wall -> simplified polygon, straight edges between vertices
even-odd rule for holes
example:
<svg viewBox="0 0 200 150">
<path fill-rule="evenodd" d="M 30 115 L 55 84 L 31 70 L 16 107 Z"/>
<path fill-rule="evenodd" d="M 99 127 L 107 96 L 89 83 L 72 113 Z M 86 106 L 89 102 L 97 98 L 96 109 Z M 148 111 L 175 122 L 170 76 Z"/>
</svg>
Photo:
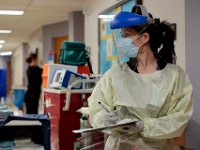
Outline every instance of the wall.
<svg viewBox="0 0 200 150">
<path fill-rule="evenodd" d="M 180 0 L 167 0 L 169 1 L 163 0 L 143 0 L 144 5 L 146 6 L 150 13 L 151 12 L 155 17 L 159 17 L 162 19 L 166 19 L 170 22 L 175 23 L 177 23 L 177 40 L 175 44 L 178 60 L 178 64 L 183 68 L 185 68 L 185 29 L 184 14 L 184 1 Z M 86 9 L 88 13 L 89 11 L 89 15 L 85 15 L 85 41 L 87 45 L 91 47 L 92 51 L 92 62 L 93 68 L 95 73 L 98 73 L 98 21 L 98 17 L 97 19 L 98 14 L 104 10 L 105 10 L 117 3 L 119 2 L 115 0 L 100 1 L 98 0 L 87 0 L 85 4 Z M 170 12 L 169 10 L 170 7 Z"/>
<path fill-rule="evenodd" d="M 22 45 L 18 47 L 14 52 L 12 58 L 12 65 L 13 63 L 12 67 L 13 73 L 12 79 L 13 77 L 12 82 L 13 80 L 12 86 L 22 86 L 24 85 L 23 80 L 25 75 L 24 74 L 24 73 L 23 69 L 24 71 L 23 60 L 24 56 L 23 51 L 23 47 Z"/>
<path fill-rule="evenodd" d="M 4 69 L 7 68 L 7 61 L 11 58 L 8 56 L 0 56 L 0 69 Z"/>
<path fill-rule="evenodd" d="M 26 63 L 26 59 L 29 55 L 31 51 L 32 52 L 30 47 L 28 43 L 26 42 L 22 43 L 21 44 L 21 45 L 16 48 L 13 52 L 11 63 L 12 63 L 12 73 L 13 71 L 12 79 L 13 83 L 12 81 L 12 86 L 26 86 L 27 84 L 27 80 L 26 71 L 28 67 L 28 64 Z"/>
<path fill-rule="evenodd" d="M 43 60 L 43 50 L 42 35 L 43 31 L 42 33 L 42 27 L 38 29 L 29 37 L 28 46 L 28 53 L 26 54 L 30 54 L 30 52 L 35 52 L 36 48 L 38 48 L 38 57 L 39 65 L 42 65 L 43 63 L 42 58 Z"/>
<path fill-rule="evenodd" d="M 84 17 L 83 12 L 79 12 L 81 11 L 77 12 L 73 12 L 73 16 L 74 26 L 73 25 L 74 31 L 74 41 L 77 41 L 84 42 L 84 34 L 85 36 L 84 31 L 84 27 L 85 29 L 84 25 L 85 25 L 84 21 Z M 70 28 L 69 30 L 71 30 Z"/>
<path fill-rule="evenodd" d="M 5 68 L 4 66 L 5 66 L 4 60 L 2 56 L 0 56 L 0 69 Z"/>
<path fill-rule="evenodd" d="M 0 69 L 6 68 L 6 66 L 5 62 L 4 57 L 0 56 Z"/>
<path fill-rule="evenodd" d="M 170 22 L 171 23 L 176 23 L 177 25 L 177 39 L 175 42 L 175 48 L 177 55 L 177 64 L 181 66 L 184 70 L 185 68 L 185 1 L 181 0 L 175 0 L 177 1 L 171 0 L 143 0 L 143 4 L 145 5 L 148 10 L 155 18 L 159 18 L 162 20 L 166 20 Z"/>
<path fill-rule="evenodd" d="M 74 12 L 70 14 L 69 23 L 69 41 L 79 41 L 84 42 L 84 17 L 83 13 L 79 11 L 80 12 Z"/>
<path fill-rule="evenodd" d="M 64 36 L 68 35 L 68 21 L 64 21 L 66 22 L 62 22 L 49 25 L 46 25 L 42 27 L 42 30 L 43 34 L 42 32 L 43 38 L 42 36 L 43 46 L 43 62 L 41 63 L 47 63 L 48 61 L 48 53 L 51 49 L 52 51 L 53 45 L 53 38 Z"/>
<path fill-rule="evenodd" d="M 68 29 L 72 29 L 70 30 L 68 30 L 68 37 L 69 41 L 75 40 L 74 39 L 74 32 L 73 25 L 74 27 L 74 23 L 73 19 L 74 21 L 73 16 L 74 16 L 73 13 L 70 13 L 69 16 L 69 20 L 70 20 L 72 21 L 68 21 Z"/>
<path fill-rule="evenodd" d="M 35 52 L 36 48 L 40 49 L 39 50 L 39 57 L 38 55 L 39 64 L 42 65 L 42 57 L 43 53 L 42 48 L 42 28 L 41 28 L 37 30 L 29 37 L 29 41 L 27 42 L 21 43 L 21 45 L 17 48 L 14 51 L 14 53 L 12 57 L 12 70 L 14 75 L 12 75 L 12 81 L 13 81 L 12 85 L 15 86 L 26 86 L 27 84 L 26 69 L 27 71 L 28 66 L 26 62 L 26 58 L 28 57 L 31 52 Z"/>
<path fill-rule="evenodd" d="M 187 134 L 187 145 L 192 148 L 196 150 L 200 150 L 200 146 L 199 142 L 200 136 L 200 109 L 200 97 L 199 93 L 200 89 L 200 82 L 199 78 L 200 76 L 200 72 L 199 68 L 200 62 L 199 55 L 200 57 L 200 48 L 199 50 L 200 44 L 200 29 L 199 31 L 200 23 L 200 16 L 199 18 L 200 11 L 199 7 L 200 5 L 200 1 L 198 0 L 186 0 L 185 3 L 185 10 L 186 18 L 185 16 L 186 26 L 186 70 L 188 73 L 190 77 L 191 81 L 193 85 L 193 91 L 194 109 L 194 113 L 190 123 L 188 127 Z"/>
</svg>

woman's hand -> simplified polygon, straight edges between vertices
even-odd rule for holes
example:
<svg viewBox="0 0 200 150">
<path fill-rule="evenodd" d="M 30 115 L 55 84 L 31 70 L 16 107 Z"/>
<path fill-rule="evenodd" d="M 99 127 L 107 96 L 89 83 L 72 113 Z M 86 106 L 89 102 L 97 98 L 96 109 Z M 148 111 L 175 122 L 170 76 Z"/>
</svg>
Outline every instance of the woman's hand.
<svg viewBox="0 0 200 150">
<path fill-rule="evenodd" d="M 113 111 L 112 111 L 106 114 L 105 117 L 104 121 L 105 125 L 109 125 L 116 124 L 116 123 L 119 119 L 119 110 L 115 110 Z"/>
<path fill-rule="evenodd" d="M 124 132 L 129 132 L 138 133 L 142 131 L 144 127 L 144 125 L 143 121 L 140 120 L 138 121 L 134 124 L 129 125 L 125 125 L 121 127 L 123 133 Z"/>
</svg>

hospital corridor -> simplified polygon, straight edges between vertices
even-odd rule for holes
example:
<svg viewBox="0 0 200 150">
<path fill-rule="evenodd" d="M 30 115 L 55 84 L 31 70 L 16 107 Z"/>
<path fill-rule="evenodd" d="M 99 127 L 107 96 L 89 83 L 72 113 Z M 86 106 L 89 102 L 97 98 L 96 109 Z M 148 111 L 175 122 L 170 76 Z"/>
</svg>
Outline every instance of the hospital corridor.
<svg viewBox="0 0 200 150">
<path fill-rule="evenodd" d="M 200 88 L 199 51 L 200 24 L 199 13 L 200 1 L 196 0 L 167 0 L 43 0 L 0 0 L 0 150 L 200 150 L 199 140 L 200 136 L 200 97 L 199 92 Z"/>
</svg>

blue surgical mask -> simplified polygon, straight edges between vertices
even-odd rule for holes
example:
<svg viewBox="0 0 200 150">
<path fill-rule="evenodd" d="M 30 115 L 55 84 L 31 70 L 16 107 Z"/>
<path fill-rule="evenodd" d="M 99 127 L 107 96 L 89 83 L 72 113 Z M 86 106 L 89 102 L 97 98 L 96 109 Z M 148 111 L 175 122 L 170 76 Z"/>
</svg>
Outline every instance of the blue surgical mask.
<svg viewBox="0 0 200 150">
<path fill-rule="evenodd" d="M 139 49 L 139 47 L 135 46 L 132 39 L 128 38 L 122 38 L 119 42 L 118 40 L 117 46 L 119 51 L 119 55 L 123 57 L 137 57 Z"/>
</svg>

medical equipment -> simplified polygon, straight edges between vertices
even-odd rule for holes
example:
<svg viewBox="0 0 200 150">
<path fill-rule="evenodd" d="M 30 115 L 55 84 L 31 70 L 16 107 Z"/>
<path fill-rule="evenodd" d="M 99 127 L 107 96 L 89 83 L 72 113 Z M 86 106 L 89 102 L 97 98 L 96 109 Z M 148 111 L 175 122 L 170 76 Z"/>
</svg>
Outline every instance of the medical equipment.
<svg viewBox="0 0 200 150">
<path fill-rule="evenodd" d="M 81 75 L 77 73 L 75 73 L 71 71 L 64 69 L 60 70 L 58 70 L 56 71 L 54 76 L 53 78 L 52 85 L 51 83 L 50 87 L 55 88 L 66 88 L 72 83 L 77 80 L 82 79 L 86 79 L 86 77 Z M 72 89 L 80 89 L 82 88 L 82 84 L 80 82 L 79 84 L 74 85 L 73 84 Z"/>
<path fill-rule="evenodd" d="M 58 87 L 62 86 L 62 82 L 63 83 L 66 71 L 67 70 L 64 69 L 56 71 L 54 76 L 53 78 L 52 85 L 51 83 L 50 87 Z"/>
<path fill-rule="evenodd" d="M 69 85 L 68 86 L 68 92 L 66 94 L 66 101 L 65 105 L 63 109 L 63 111 L 65 111 L 69 110 L 69 108 L 71 96 L 72 93 L 84 93 L 82 94 L 88 93 L 92 93 L 93 90 L 95 85 L 96 85 L 100 78 L 97 78 L 93 79 L 82 79 L 76 80 Z M 82 83 L 80 84 L 82 84 L 82 89 L 71 89 L 78 84 Z M 91 86 L 92 85 L 94 86 Z"/>
<path fill-rule="evenodd" d="M 59 59 L 61 64 L 72 65 L 85 65 L 87 61 L 86 58 L 86 47 L 84 43 L 80 42 L 74 42 L 64 41 L 62 44 L 61 48 L 61 52 L 60 57 Z"/>
</svg>

